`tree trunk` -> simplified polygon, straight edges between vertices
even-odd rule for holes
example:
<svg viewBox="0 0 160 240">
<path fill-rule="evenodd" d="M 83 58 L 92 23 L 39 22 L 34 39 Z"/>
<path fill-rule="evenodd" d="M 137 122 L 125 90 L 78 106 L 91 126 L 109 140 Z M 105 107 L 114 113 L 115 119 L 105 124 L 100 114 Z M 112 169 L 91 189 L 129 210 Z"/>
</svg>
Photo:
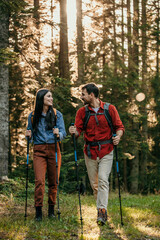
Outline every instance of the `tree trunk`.
<svg viewBox="0 0 160 240">
<path fill-rule="evenodd" d="M 55 54 L 54 45 L 54 27 L 52 23 L 51 28 L 51 51 L 53 55 Z M 53 23 L 54 16 L 53 15 L 53 8 L 54 10 L 53 0 L 51 0 L 51 22 Z M 51 72 L 54 77 L 55 71 L 55 63 L 54 65 L 55 61 L 53 61 L 49 64 L 51 64 Z"/>
<path fill-rule="evenodd" d="M 68 38 L 67 21 L 67 14 L 66 9 L 67 5 L 66 0 L 60 0 L 60 48 L 59 59 L 59 63 L 60 77 L 63 78 L 69 79 L 69 67 L 68 50 Z"/>
<path fill-rule="evenodd" d="M 84 52 L 83 47 L 84 43 L 83 34 L 82 17 L 82 0 L 76 0 L 77 16 L 77 49 L 78 65 L 78 80 L 77 82 L 78 86 L 84 83 Z"/>
<path fill-rule="evenodd" d="M 122 27 L 122 32 L 121 36 L 122 44 L 122 76 L 124 79 L 125 75 L 125 61 L 124 46 L 124 0 L 122 0 L 122 23 L 121 21 Z"/>
<path fill-rule="evenodd" d="M 146 104 L 147 104 L 146 100 L 144 100 L 140 109 L 143 116 L 142 127 L 142 137 L 141 160 L 141 188 L 142 192 L 146 193 L 148 191 L 147 182 L 147 171 L 148 151 L 148 142 L 147 144 L 148 136 L 148 130 L 147 113 Z M 147 37 L 146 28 L 147 24 L 146 11 L 146 6 L 147 2 L 146 0 L 142 0 L 142 90 L 145 95 L 147 94 L 148 83 L 147 78 Z"/>
<path fill-rule="evenodd" d="M 117 48 L 116 33 L 116 11 L 115 0 L 113 2 L 113 35 L 114 33 L 113 37 L 114 41 L 113 39 L 114 43 L 113 41 L 114 47 L 114 76 L 117 76 Z"/>
<path fill-rule="evenodd" d="M 160 3 L 158 0 L 157 7 L 157 16 L 156 20 L 157 26 L 156 43 L 156 70 L 158 78 L 159 76 L 159 64 L 160 66 L 159 61 L 160 45 L 159 40 L 160 42 L 159 38 L 160 40 L 160 26 L 159 28 L 160 22 Z"/>
<path fill-rule="evenodd" d="M 105 71 L 106 61 L 106 41 L 107 37 L 106 30 L 106 5 L 104 0 L 103 2 L 103 37 L 102 52 L 103 50 L 102 56 L 103 72 L 103 81 L 106 81 L 106 75 Z"/>
<path fill-rule="evenodd" d="M 132 75 L 131 67 L 132 63 L 132 53 L 131 38 L 131 12 L 130 7 L 131 9 L 130 3 L 131 5 L 130 0 L 127 0 L 127 33 L 128 49 L 128 74 L 129 90 L 129 100 L 131 103 L 132 99 L 133 88 L 131 84 L 132 79 L 131 75 Z"/>
<path fill-rule="evenodd" d="M 3 62 L 1 62 L 0 67 L 0 88 L 1 92 L 0 97 L 0 113 L 1 111 L 0 118 L 0 168 L 0 178 L 2 179 L 7 176 L 8 176 L 8 162 L 9 142 L 9 99 L 8 95 L 9 87 L 9 73 L 8 66 Z M 4 49 L 8 47 L 9 31 L 9 14 L 6 8 L 4 11 L 3 6 L 4 5 L 0 5 L 0 49 Z"/>
<path fill-rule="evenodd" d="M 129 71 L 130 90 L 129 92 L 130 96 L 130 100 L 133 101 L 133 105 L 134 104 L 133 97 L 133 84 L 135 84 L 139 79 L 138 75 L 139 73 L 139 47 L 138 43 L 139 39 L 139 2 L 138 0 L 134 0 L 133 3 L 134 12 L 133 17 L 133 44 L 131 56 L 129 54 L 129 67 L 130 67 Z M 139 150 L 138 139 L 139 125 L 136 115 L 133 119 L 133 127 L 135 130 L 135 144 L 132 154 L 136 157 L 133 159 L 132 160 L 131 175 L 130 176 L 131 180 L 131 184 L 130 191 L 133 193 L 138 193 L 138 189 L 139 169 Z M 128 27 L 129 31 L 128 35 L 129 39 L 129 44 L 131 43 L 130 40 L 130 25 L 128 22 Z M 129 45 L 129 51 L 131 50 Z M 130 10 L 131 9 L 128 9 L 128 13 Z"/>
<path fill-rule="evenodd" d="M 42 78 L 41 67 L 41 43 L 40 45 L 41 39 L 40 22 L 40 11 L 39 13 L 40 9 L 39 0 L 34 0 L 34 12 L 35 24 L 37 31 L 37 38 L 35 40 L 35 48 L 38 53 L 38 58 L 36 62 L 36 65 L 35 66 L 38 71 L 37 79 L 36 79 L 42 88 L 43 86 Z"/>
<path fill-rule="evenodd" d="M 130 161 L 132 161 L 132 166 L 130 174 L 131 186 L 131 190 L 130 188 L 131 193 L 135 194 L 138 193 L 138 189 L 139 179 L 138 181 L 139 173 L 139 150 L 138 152 L 136 145 L 135 147 L 136 149 L 135 154 L 135 158 L 134 158 Z"/>
</svg>

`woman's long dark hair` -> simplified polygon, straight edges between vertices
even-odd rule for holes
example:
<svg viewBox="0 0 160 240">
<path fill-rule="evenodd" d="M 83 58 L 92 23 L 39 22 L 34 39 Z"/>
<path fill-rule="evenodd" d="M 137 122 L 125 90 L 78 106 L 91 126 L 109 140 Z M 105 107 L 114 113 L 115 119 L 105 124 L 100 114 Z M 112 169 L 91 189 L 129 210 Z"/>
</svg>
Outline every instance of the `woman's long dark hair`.
<svg viewBox="0 0 160 240">
<path fill-rule="evenodd" d="M 43 110 L 44 98 L 44 96 L 50 91 L 47 89 L 41 89 L 37 92 L 36 97 L 35 108 L 34 112 L 33 121 L 33 129 L 35 132 L 38 126 L 39 120 L 41 116 Z M 56 124 L 55 122 L 56 118 L 55 120 L 55 114 L 53 110 L 52 106 L 49 106 L 48 113 L 47 111 L 46 118 L 48 129 L 52 129 L 55 125 Z"/>
</svg>

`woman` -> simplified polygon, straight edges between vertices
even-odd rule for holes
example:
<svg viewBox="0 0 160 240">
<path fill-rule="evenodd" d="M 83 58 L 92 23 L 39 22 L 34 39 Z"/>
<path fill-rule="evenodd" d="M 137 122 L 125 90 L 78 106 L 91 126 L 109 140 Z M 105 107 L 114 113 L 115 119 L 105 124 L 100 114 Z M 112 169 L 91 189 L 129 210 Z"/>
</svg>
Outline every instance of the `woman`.
<svg viewBox="0 0 160 240">
<path fill-rule="evenodd" d="M 54 206 L 56 203 L 57 188 L 56 179 L 56 170 L 55 147 L 55 134 L 60 142 L 66 135 L 63 117 L 59 110 L 55 115 L 55 109 L 53 109 L 53 100 L 52 95 L 50 91 L 46 89 L 40 89 L 37 93 L 36 97 L 35 110 L 29 114 L 28 121 L 28 125 L 25 136 L 33 139 L 34 145 L 34 150 L 33 161 L 35 177 L 35 198 L 36 218 L 37 222 L 42 220 L 42 213 L 43 201 L 45 186 L 45 179 L 46 171 L 47 169 L 48 183 L 48 202 L 49 206 L 48 211 L 48 216 L 52 218 L 55 217 L 54 212 Z M 57 145 L 58 171 L 58 180 L 59 178 L 61 162 L 61 155 L 59 146 L 59 142 Z"/>
</svg>

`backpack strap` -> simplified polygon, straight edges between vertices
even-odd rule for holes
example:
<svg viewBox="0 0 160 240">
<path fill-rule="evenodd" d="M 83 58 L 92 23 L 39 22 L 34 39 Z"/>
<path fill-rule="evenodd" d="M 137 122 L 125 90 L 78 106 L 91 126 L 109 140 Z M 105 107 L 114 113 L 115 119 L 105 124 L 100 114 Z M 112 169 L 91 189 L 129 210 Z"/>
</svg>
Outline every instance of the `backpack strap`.
<svg viewBox="0 0 160 240">
<path fill-rule="evenodd" d="M 104 106 L 104 113 L 100 113 L 94 114 L 90 113 L 90 111 L 87 105 L 85 107 L 85 112 L 84 125 L 83 123 L 84 128 L 84 130 L 87 126 L 89 119 L 91 115 L 95 115 L 95 118 L 98 126 L 98 122 L 97 115 L 105 115 L 106 121 L 107 119 L 108 124 L 111 129 L 111 130 L 113 134 L 113 128 L 112 119 L 109 113 L 109 107 L 110 103 L 105 103 Z M 86 142 L 87 148 L 87 153 L 88 157 L 92 158 L 91 157 L 90 146 L 97 146 L 97 145 L 99 146 L 99 150 L 101 149 L 101 145 L 106 144 L 112 143 L 112 139 L 108 139 L 110 140 L 95 142 Z"/>
<path fill-rule="evenodd" d="M 113 129 L 112 119 L 109 113 L 109 107 L 110 103 L 105 103 L 104 106 L 104 114 L 111 129 L 112 133 L 114 132 Z"/>
<path fill-rule="evenodd" d="M 31 122 L 33 126 L 33 124 L 34 112 L 33 110 L 31 117 Z"/>
<path fill-rule="evenodd" d="M 53 108 L 53 109 L 55 116 L 55 125 L 56 127 L 57 119 L 57 112 L 56 108 Z"/>
<path fill-rule="evenodd" d="M 109 113 L 109 105 L 111 104 L 106 102 L 104 105 L 104 109 L 104 114 L 109 125 L 113 134 L 114 131 L 113 128 L 112 119 Z M 86 129 L 89 119 L 91 115 L 95 115 L 96 114 L 91 114 L 89 109 L 87 104 L 85 107 L 85 115 L 84 122 L 83 126 L 85 130 Z M 103 113 L 102 113 L 101 113 L 98 115 L 103 114 Z"/>
<path fill-rule="evenodd" d="M 83 126 L 84 129 L 86 129 L 89 119 L 91 114 L 89 109 L 87 104 L 85 107 L 85 116 Z"/>
</svg>

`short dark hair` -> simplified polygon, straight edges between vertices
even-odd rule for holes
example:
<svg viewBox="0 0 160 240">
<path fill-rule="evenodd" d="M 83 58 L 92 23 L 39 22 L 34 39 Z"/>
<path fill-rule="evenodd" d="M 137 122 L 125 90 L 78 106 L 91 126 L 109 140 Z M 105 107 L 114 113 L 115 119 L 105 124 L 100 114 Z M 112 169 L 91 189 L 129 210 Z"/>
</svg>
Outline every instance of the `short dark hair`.
<svg viewBox="0 0 160 240">
<path fill-rule="evenodd" d="M 87 84 L 82 86 L 82 90 L 86 89 L 87 93 L 89 94 L 93 93 L 97 99 L 98 95 L 99 97 L 99 90 L 97 86 L 95 86 L 97 85 L 93 83 L 89 83 Z"/>
</svg>

